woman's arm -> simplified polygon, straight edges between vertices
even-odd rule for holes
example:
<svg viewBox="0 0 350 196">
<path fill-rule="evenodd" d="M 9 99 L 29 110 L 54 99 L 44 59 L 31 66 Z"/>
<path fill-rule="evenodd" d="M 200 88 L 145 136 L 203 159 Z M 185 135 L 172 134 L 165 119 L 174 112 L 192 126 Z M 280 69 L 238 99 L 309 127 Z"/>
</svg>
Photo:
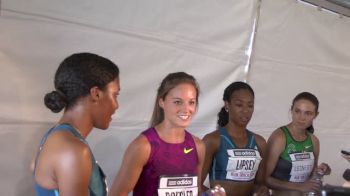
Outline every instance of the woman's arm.
<svg viewBox="0 0 350 196">
<path fill-rule="evenodd" d="M 314 161 L 315 159 L 314 166 L 314 171 L 317 170 L 318 163 L 319 153 L 320 146 L 319 141 L 317 137 L 315 135 L 311 134 L 311 137 L 313 145 Z"/>
<path fill-rule="evenodd" d="M 328 164 L 324 163 L 321 163 L 319 166 L 318 163 L 320 148 L 320 144 L 318 138 L 314 135 L 312 135 L 312 140 L 314 148 L 313 150 L 315 158 L 315 163 L 313 172 L 319 172 L 323 174 L 324 175 L 329 175 L 331 173 L 331 169 Z"/>
<path fill-rule="evenodd" d="M 259 166 L 256 176 L 255 182 L 257 182 L 259 184 L 264 184 L 264 175 L 265 171 L 266 155 L 266 141 L 262 136 L 255 134 L 255 137 L 259 152 L 261 156 L 262 160 Z"/>
<path fill-rule="evenodd" d="M 149 158 L 151 150 L 151 147 L 146 137 L 140 134 L 134 141 L 130 143 L 124 155 L 122 163 L 118 173 L 115 178 L 111 187 L 109 194 L 111 196 L 127 196 L 129 192 L 133 190 L 137 182 L 142 171 L 143 167 L 147 162 Z"/>
<path fill-rule="evenodd" d="M 195 143 L 197 151 L 198 161 L 197 169 L 198 183 L 199 193 L 203 192 L 202 191 L 201 182 L 202 176 L 201 178 L 202 172 L 201 174 L 203 167 L 205 155 L 205 151 L 206 151 L 204 143 L 198 138 L 194 136 L 193 136 Z"/>
<path fill-rule="evenodd" d="M 92 167 L 91 152 L 88 146 L 73 136 L 68 133 L 58 133 L 65 135 L 65 142 L 59 137 L 53 138 L 53 140 L 50 140 L 50 149 L 54 149 L 51 151 L 50 159 L 54 164 L 53 177 L 56 182 L 61 196 L 88 195 L 88 188 L 92 171 Z"/>
<path fill-rule="evenodd" d="M 205 187 L 203 184 L 207 176 L 209 171 L 212 164 L 213 158 L 215 154 L 219 148 L 220 142 L 220 136 L 218 131 L 214 131 L 214 132 L 208 134 L 204 136 L 203 140 L 205 147 L 205 157 L 202 171 L 201 172 L 201 179 L 200 184 L 202 187 L 202 191 L 204 191 L 208 190 L 208 187 Z"/>
<path fill-rule="evenodd" d="M 283 130 L 278 129 L 273 132 L 269 138 L 267 143 L 266 156 L 266 160 L 268 160 L 268 164 L 265 165 L 265 181 L 268 187 L 272 189 L 283 190 L 298 190 L 298 188 L 296 184 L 285 181 L 282 181 L 271 176 L 276 167 L 281 154 L 285 148 L 286 143 L 284 135 L 282 131 Z"/>
<path fill-rule="evenodd" d="M 255 178 L 256 188 L 256 194 L 260 196 L 261 195 L 269 195 L 269 190 L 266 186 L 264 180 L 265 171 L 266 159 L 266 140 L 261 136 L 257 134 L 255 134 L 255 140 L 257 144 L 258 148 L 260 154 L 262 159 L 259 165 L 259 167 Z"/>
</svg>

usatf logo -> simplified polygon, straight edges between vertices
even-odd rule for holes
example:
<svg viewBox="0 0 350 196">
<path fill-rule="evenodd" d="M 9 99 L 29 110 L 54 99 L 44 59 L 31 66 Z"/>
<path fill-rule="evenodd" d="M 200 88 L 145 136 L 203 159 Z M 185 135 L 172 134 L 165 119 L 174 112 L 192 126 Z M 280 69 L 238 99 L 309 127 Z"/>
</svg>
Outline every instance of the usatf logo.
<svg viewBox="0 0 350 196">
<path fill-rule="evenodd" d="M 193 184 L 193 179 L 191 178 L 175 178 L 173 179 L 168 179 L 167 184 L 168 187 L 181 186 L 192 186 Z"/>
</svg>

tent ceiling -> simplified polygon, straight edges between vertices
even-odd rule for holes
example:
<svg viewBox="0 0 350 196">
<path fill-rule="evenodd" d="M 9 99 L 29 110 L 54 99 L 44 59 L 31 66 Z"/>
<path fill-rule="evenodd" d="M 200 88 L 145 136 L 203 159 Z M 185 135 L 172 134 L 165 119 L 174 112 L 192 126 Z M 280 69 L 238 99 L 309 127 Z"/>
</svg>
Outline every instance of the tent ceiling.
<svg viewBox="0 0 350 196">
<path fill-rule="evenodd" d="M 314 5 L 319 6 L 326 9 L 340 14 L 346 16 L 350 17 L 350 0 L 301 0 L 307 2 Z"/>
</svg>

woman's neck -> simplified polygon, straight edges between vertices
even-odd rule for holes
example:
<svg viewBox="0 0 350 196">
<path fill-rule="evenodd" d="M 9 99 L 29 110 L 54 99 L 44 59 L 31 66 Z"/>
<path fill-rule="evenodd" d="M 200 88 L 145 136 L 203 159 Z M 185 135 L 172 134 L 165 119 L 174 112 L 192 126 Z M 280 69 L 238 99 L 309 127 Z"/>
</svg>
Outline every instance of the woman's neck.
<svg viewBox="0 0 350 196">
<path fill-rule="evenodd" d="M 304 139 L 307 137 L 306 130 L 300 129 L 299 129 L 294 125 L 292 124 L 294 123 L 289 123 L 287 126 L 288 129 L 291 134 L 295 140 L 300 141 L 306 140 Z"/>
<path fill-rule="evenodd" d="M 163 121 L 163 122 L 155 126 L 155 128 L 157 132 L 161 139 L 169 143 L 180 143 L 184 141 L 185 137 L 185 129 L 182 127 L 176 127 L 169 125 Z"/>
<path fill-rule="evenodd" d="M 230 135 L 237 137 L 245 137 L 246 135 L 246 127 L 240 126 L 236 126 L 238 125 L 229 122 L 225 127 L 227 131 L 229 134 Z"/>
<path fill-rule="evenodd" d="M 82 137 L 86 138 L 93 128 L 93 126 L 91 118 L 88 114 L 90 113 L 88 112 L 87 112 L 85 107 L 81 107 L 77 105 L 72 108 L 68 110 L 66 110 L 61 118 L 58 123 L 60 124 L 65 123 L 69 124 L 75 128 L 82 136 Z"/>
</svg>

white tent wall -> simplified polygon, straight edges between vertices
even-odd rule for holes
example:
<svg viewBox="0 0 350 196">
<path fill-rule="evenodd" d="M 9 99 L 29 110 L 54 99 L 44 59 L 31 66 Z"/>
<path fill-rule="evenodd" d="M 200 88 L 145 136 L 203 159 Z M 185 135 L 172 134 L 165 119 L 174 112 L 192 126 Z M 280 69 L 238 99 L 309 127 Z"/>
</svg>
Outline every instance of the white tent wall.
<svg viewBox="0 0 350 196">
<path fill-rule="evenodd" d="M 199 81 L 201 88 L 199 110 L 189 130 L 200 137 L 215 128 L 216 115 L 222 104 L 221 98 L 224 88 L 234 80 L 248 80 L 256 92 L 256 109 L 249 127 L 267 138 L 274 129 L 288 122 L 288 110 L 293 97 L 301 90 L 310 90 L 318 96 L 321 102 L 320 115 L 315 123 L 316 133 L 321 141 L 321 161 L 330 162 L 333 170 L 332 175 L 326 178 L 326 182 L 341 184 L 341 174 L 347 166 L 345 160 L 341 160 L 339 153 L 340 148 L 349 146 L 350 133 L 348 133 L 350 116 L 347 110 L 349 93 L 345 85 L 349 83 L 349 57 L 350 46 L 346 36 L 350 33 L 349 17 L 340 18 L 336 15 L 321 11 L 293 0 L 263 0 L 249 73 L 246 73 L 249 55 L 247 55 L 254 22 L 257 12 L 258 0 L 218 1 L 202 0 L 188 1 L 183 0 L 175 1 L 154 0 L 144 1 L 126 1 L 118 0 L 84 1 L 2 0 L 0 12 L 0 67 L 1 88 L 0 138 L 1 160 L 0 195 L 34 195 L 32 175 L 29 170 L 29 165 L 41 135 L 59 118 L 61 114 L 54 114 L 44 107 L 42 99 L 46 92 L 53 90 L 53 75 L 60 61 L 71 53 L 84 51 L 93 52 L 109 58 L 118 64 L 121 70 L 121 85 L 120 106 L 108 131 L 94 130 L 88 138 L 89 143 L 97 159 L 106 173 L 110 184 L 119 167 L 124 150 L 133 138 L 146 128 L 151 115 L 156 91 L 160 81 L 167 73 L 175 71 L 185 71 L 194 75 Z"/>
<path fill-rule="evenodd" d="M 345 180 L 341 177 L 345 169 L 349 167 L 349 163 L 342 158 L 340 152 L 342 148 L 350 149 L 350 121 L 349 100 L 350 96 L 348 84 L 350 83 L 350 42 L 348 38 L 350 31 L 350 19 L 317 8 L 308 4 L 293 0 L 278 1 L 274 0 L 264 0 L 261 8 L 251 68 L 248 80 L 256 92 L 255 113 L 250 125 L 253 130 L 260 130 L 266 137 L 279 126 L 287 124 L 291 120 L 290 109 L 293 99 L 299 92 L 308 91 L 314 93 L 320 100 L 319 116 L 315 119 L 315 134 L 320 140 L 321 149 L 320 156 L 320 162 L 328 162 L 332 168 L 332 174 L 325 177 L 325 182 L 339 185 Z"/>
<path fill-rule="evenodd" d="M 119 99 L 120 106 L 108 131 L 94 130 L 88 138 L 89 143 L 97 159 L 107 175 L 110 185 L 120 165 L 123 153 L 127 146 L 142 130 L 146 129 L 152 112 L 156 90 L 162 78 L 171 71 L 185 71 L 196 76 L 201 87 L 200 104 L 198 112 L 189 130 L 200 137 L 215 128 L 216 115 L 222 104 L 221 98 L 224 88 L 232 81 L 246 79 L 245 69 L 248 61 L 246 50 L 250 42 L 250 38 L 257 7 L 257 1 L 212 1 L 206 0 L 190 1 L 159 1 L 155 0 L 143 1 L 36 1 L 2 0 L 0 16 L 0 46 L 1 82 L 0 146 L 2 150 L 0 186 L 0 195 L 34 195 L 32 174 L 29 170 L 29 166 L 41 136 L 45 130 L 54 124 L 61 114 L 52 114 L 43 104 L 43 96 L 53 89 L 53 77 L 59 63 L 67 56 L 73 53 L 82 51 L 93 52 L 109 58 L 118 64 L 121 70 L 121 91 Z"/>
</svg>

